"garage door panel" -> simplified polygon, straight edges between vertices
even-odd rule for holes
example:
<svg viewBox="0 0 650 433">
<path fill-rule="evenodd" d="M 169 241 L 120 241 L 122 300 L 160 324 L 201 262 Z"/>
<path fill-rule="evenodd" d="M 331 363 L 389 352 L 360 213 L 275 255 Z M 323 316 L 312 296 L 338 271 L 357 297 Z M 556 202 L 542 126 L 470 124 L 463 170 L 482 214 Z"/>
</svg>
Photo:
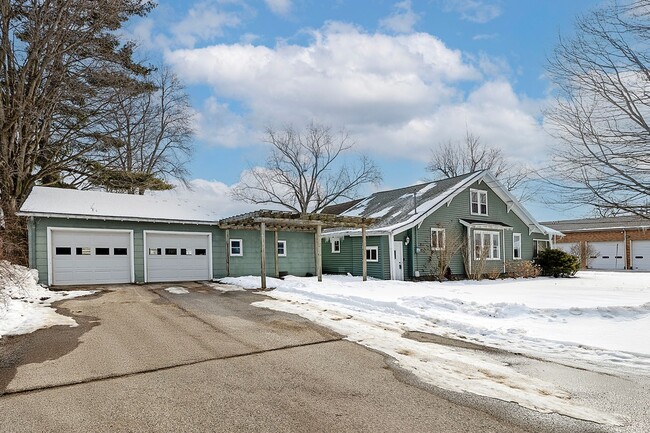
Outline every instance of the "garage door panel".
<svg viewBox="0 0 650 433">
<path fill-rule="evenodd" d="M 638 240 L 636 241 L 632 241 L 632 265 L 633 269 L 643 271 L 650 271 L 650 240 Z"/>
<path fill-rule="evenodd" d="M 152 282 L 181 281 L 206 280 L 211 279 L 209 247 L 210 247 L 210 235 L 205 233 L 175 233 L 149 232 L 146 235 L 147 273 L 147 281 Z"/>
<path fill-rule="evenodd" d="M 51 230 L 52 278 L 52 283 L 56 285 L 87 284 L 106 284 L 127 283 L 132 281 L 132 266 L 131 233 L 120 231 L 64 230 Z"/>
<path fill-rule="evenodd" d="M 618 269 L 625 269 L 626 262 L 625 257 L 625 247 L 623 242 L 590 242 L 589 244 L 596 254 L 589 257 L 590 268 L 595 269 L 609 269 L 613 270 Z"/>
</svg>

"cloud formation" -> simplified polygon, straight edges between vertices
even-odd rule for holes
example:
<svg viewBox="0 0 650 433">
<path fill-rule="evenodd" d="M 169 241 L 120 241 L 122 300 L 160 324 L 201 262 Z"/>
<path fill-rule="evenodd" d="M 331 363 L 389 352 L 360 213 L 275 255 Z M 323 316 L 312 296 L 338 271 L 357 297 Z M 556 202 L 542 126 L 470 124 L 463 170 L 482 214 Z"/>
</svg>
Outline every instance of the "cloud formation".
<svg viewBox="0 0 650 433">
<path fill-rule="evenodd" d="M 292 0 L 264 0 L 267 6 L 274 14 L 282 16 L 286 16 L 290 13 L 292 6 Z"/>
<path fill-rule="evenodd" d="M 252 131 L 261 131 L 265 125 L 280 126 L 291 123 L 299 127 L 313 120 L 338 128 L 343 126 L 350 132 L 361 151 L 390 157 L 395 156 L 423 161 L 429 158 L 429 149 L 437 143 L 463 138 L 466 128 L 490 145 L 501 146 L 506 154 L 526 160 L 543 149 L 547 138 L 539 122 L 539 101 L 531 101 L 515 92 L 507 77 L 510 72 L 507 62 L 484 55 L 470 56 L 448 47 L 435 36 L 425 33 L 398 34 L 370 33 L 347 23 L 331 22 L 319 29 L 311 31 L 311 41 L 306 45 L 279 43 L 272 47 L 242 43 L 213 45 L 204 48 L 176 50 L 168 53 L 167 60 L 186 81 L 209 85 L 218 97 L 207 98 L 203 113 L 216 121 L 202 131 L 204 138 L 213 144 L 230 147 L 252 144 L 255 139 Z M 225 101 L 236 101 L 239 109 L 231 110 Z"/>
<path fill-rule="evenodd" d="M 388 17 L 380 21 L 380 28 L 396 33 L 413 33 L 415 24 L 419 21 L 420 16 L 412 10 L 411 0 L 405 0 L 395 4 L 394 6 L 395 12 Z"/>
<path fill-rule="evenodd" d="M 460 14 L 461 19 L 477 23 L 485 23 L 494 19 L 501 15 L 502 11 L 498 0 L 446 0 L 445 5 L 445 9 L 450 12 L 455 12 Z"/>
</svg>

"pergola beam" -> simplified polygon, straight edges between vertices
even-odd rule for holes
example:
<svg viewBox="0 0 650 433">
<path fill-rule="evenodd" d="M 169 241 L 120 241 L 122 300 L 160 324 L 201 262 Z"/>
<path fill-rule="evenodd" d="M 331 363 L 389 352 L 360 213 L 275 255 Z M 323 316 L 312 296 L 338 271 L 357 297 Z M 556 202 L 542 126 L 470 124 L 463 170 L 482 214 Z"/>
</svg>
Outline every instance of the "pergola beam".
<svg viewBox="0 0 650 433">
<path fill-rule="evenodd" d="M 261 252 L 261 289 L 264 290 L 266 289 L 266 238 L 266 228 L 264 223 L 260 224 Z"/>
</svg>

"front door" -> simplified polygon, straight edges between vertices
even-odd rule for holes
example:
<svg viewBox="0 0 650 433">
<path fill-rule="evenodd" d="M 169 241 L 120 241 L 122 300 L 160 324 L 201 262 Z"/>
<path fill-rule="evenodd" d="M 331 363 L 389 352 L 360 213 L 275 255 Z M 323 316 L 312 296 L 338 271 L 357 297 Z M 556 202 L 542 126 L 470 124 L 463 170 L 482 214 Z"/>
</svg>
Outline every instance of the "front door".
<svg viewBox="0 0 650 433">
<path fill-rule="evenodd" d="M 403 248 L 403 241 L 394 241 L 393 252 L 393 279 L 398 280 L 404 280 L 404 271 Z"/>
</svg>

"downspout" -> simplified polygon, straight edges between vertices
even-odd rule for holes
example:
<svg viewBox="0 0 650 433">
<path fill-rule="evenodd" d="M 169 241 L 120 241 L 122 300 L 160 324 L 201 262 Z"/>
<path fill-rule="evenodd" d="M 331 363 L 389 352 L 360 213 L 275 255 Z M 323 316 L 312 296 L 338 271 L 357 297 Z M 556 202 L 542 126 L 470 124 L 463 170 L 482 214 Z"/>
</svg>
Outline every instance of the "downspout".
<svg viewBox="0 0 650 433">
<path fill-rule="evenodd" d="M 506 247 L 505 228 L 503 228 L 502 231 L 502 236 L 503 240 L 502 244 L 503 258 L 503 272 L 505 275 L 506 271 Z"/>
<path fill-rule="evenodd" d="M 471 240 L 471 231 L 470 226 L 467 226 L 467 262 L 468 266 L 467 275 L 468 278 L 471 278 L 472 271 L 473 249 L 472 251 Z"/>
</svg>

